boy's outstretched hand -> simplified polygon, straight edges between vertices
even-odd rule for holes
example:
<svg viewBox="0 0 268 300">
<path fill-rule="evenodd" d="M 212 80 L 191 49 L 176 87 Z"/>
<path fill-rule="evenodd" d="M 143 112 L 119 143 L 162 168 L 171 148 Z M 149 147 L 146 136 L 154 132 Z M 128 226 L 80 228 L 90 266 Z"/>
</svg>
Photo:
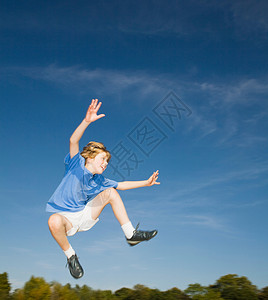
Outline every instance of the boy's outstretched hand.
<svg viewBox="0 0 268 300">
<path fill-rule="evenodd" d="M 151 186 L 156 184 L 160 184 L 160 182 L 157 182 L 158 177 L 159 173 L 158 169 L 157 171 L 153 173 L 151 177 L 147 180 L 148 184 L 146 185 Z"/>
<path fill-rule="evenodd" d="M 99 102 L 98 104 L 98 99 L 92 99 L 92 101 L 88 108 L 85 119 L 86 122 L 90 123 L 95 121 L 105 116 L 105 114 L 103 114 L 97 115 L 97 113 L 102 103 L 103 102 Z"/>
</svg>

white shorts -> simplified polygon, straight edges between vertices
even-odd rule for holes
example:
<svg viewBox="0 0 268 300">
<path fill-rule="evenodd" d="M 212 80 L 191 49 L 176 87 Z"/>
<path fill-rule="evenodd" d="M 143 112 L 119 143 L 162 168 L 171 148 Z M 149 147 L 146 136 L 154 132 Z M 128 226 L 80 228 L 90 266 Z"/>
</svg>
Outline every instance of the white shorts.
<svg viewBox="0 0 268 300">
<path fill-rule="evenodd" d="M 66 232 L 67 236 L 72 236 L 78 232 L 85 231 L 86 231 L 92 228 L 99 220 L 99 217 L 95 220 L 92 219 L 91 214 L 91 209 L 92 201 L 91 201 L 89 202 L 88 202 L 84 209 L 82 211 L 74 212 L 63 212 L 57 213 L 68 219 L 71 223 L 73 227 L 69 230 Z"/>
</svg>

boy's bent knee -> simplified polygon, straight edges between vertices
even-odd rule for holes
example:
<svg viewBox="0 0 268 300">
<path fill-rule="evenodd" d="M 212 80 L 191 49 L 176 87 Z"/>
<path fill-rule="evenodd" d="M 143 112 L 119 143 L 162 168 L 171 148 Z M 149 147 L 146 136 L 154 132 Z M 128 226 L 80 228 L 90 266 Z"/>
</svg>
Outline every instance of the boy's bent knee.
<svg viewBox="0 0 268 300">
<path fill-rule="evenodd" d="M 116 201 L 121 200 L 121 198 L 118 192 L 115 188 L 109 188 L 109 201 L 110 203 Z"/>
<path fill-rule="evenodd" d="M 114 197 L 119 195 L 116 189 L 112 187 L 107 189 L 103 192 L 106 192 L 107 199 L 109 199 L 109 200 L 113 198 L 114 198 Z"/>
<path fill-rule="evenodd" d="M 109 202 L 111 198 L 116 192 L 115 188 L 111 188 L 113 187 L 109 188 L 108 188 L 103 191 L 99 194 L 100 199 L 104 202 Z"/>
<path fill-rule="evenodd" d="M 50 216 L 48 220 L 48 225 L 51 231 L 52 230 L 58 230 L 62 228 L 64 226 L 63 221 L 61 216 L 57 214 L 54 214 Z"/>
</svg>

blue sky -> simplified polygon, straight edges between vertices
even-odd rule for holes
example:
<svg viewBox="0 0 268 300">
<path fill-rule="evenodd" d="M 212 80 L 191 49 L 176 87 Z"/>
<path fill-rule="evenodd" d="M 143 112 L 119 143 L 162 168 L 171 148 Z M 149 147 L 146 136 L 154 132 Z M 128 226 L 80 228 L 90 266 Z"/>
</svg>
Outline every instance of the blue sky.
<svg viewBox="0 0 268 300">
<path fill-rule="evenodd" d="M 1 162 L 1 248 L 1 261 L 0 272 L 8 272 L 13 288 L 21 287 L 32 275 L 44 277 L 48 281 L 56 280 L 63 284 L 86 284 L 95 289 L 117 289 L 124 286 L 131 287 L 138 283 L 163 290 L 176 286 L 184 290 L 190 283 L 211 284 L 220 277 L 230 273 L 246 276 L 260 288 L 268 285 L 267 196 L 267 117 L 268 75 L 267 71 L 268 31 L 268 5 L 266 0 L 206 1 L 170 1 L 26 1 L 2 1 L 0 12 Z M 159 234 L 155 239 L 132 248 L 128 246 L 110 207 L 106 208 L 100 217 L 100 222 L 89 232 L 78 234 L 69 240 L 77 252 L 85 271 L 84 277 L 78 282 L 71 278 L 65 266 L 66 258 L 50 235 L 47 225 L 46 203 L 62 178 L 64 171 L 63 159 L 68 150 L 68 140 L 73 131 L 81 121 L 92 98 L 97 98 L 103 102 L 101 110 L 107 116 L 88 128 L 81 141 L 81 147 L 91 140 L 102 141 L 115 155 L 120 144 L 129 150 L 120 163 L 114 154 L 111 164 L 121 170 L 125 180 L 147 179 L 154 170 L 159 169 L 161 185 L 152 187 L 120 192 L 133 224 L 140 222 L 142 229 L 158 228 Z M 110 166 L 106 172 L 107 177 L 118 179 Z"/>
</svg>

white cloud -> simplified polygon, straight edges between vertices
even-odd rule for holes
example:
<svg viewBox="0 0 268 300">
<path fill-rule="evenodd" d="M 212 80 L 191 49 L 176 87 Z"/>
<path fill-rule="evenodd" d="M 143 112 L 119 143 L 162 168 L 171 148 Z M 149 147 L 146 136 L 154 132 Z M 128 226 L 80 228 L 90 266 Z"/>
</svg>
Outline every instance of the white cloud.
<svg viewBox="0 0 268 300">
<path fill-rule="evenodd" d="M 267 142 L 267 136 L 264 130 L 265 126 L 265 118 L 268 114 L 268 104 L 267 100 L 268 92 L 268 82 L 267 78 L 255 79 L 257 78 L 245 79 L 241 78 L 231 82 L 195 82 L 194 87 L 194 93 L 199 94 L 201 99 L 205 99 L 198 105 L 198 110 L 192 115 L 192 126 L 187 129 L 199 129 L 204 133 L 200 137 L 205 137 L 210 134 L 216 133 L 214 140 L 218 146 L 226 145 L 238 147 L 245 147 L 256 146 L 256 144 L 263 145 Z M 194 126 L 195 124 L 199 126 Z"/>
<path fill-rule="evenodd" d="M 21 254 L 32 254 L 32 249 L 25 248 L 21 247 L 9 247 L 11 250 Z"/>
<path fill-rule="evenodd" d="M 100 87 L 107 93 L 125 90 L 132 88 L 138 89 L 142 94 L 149 95 L 152 93 L 159 94 L 159 92 L 174 90 L 180 92 L 189 94 L 189 92 L 196 93 L 203 93 L 211 95 L 209 105 L 214 105 L 218 106 L 221 102 L 233 104 L 238 102 L 241 103 L 253 103 L 258 102 L 258 98 L 253 96 L 261 96 L 266 97 L 268 93 L 268 79 L 264 78 L 260 79 L 254 78 L 245 79 L 241 78 L 231 82 L 214 82 L 213 80 L 209 82 L 195 81 L 190 79 L 186 80 L 181 75 L 153 73 L 140 70 L 135 71 L 127 70 L 122 71 L 105 69 L 88 69 L 78 66 L 61 67 L 56 65 L 51 65 L 43 67 L 9 67 L 2 71 L 8 73 L 18 73 L 24 76 L 38 80 L 42 80 L 71 90 L 80 88 L 84 88 L 84 93 L 90 89 L 98 90 Z"/>
<path fill-rule="evenodd" d="M 30 78 L 47 82 L 60 88 L 66 93 L 87 94 L 97 94 L 101 96 L 106 95 L 113 96 L 118 102 L 123 101 L 135 101 L 135 103 L 141 103 L 145 101 L 159 101 L 164 97 L 172 90 L 183 99 L 186 104 L 190 106 L 193 112 L 190 118 L 183 124 L 187 133 L 196 132 L 196 139 L 200 140 L 212 135 L 217 146 L 228 145 L 233 145 L 241 147 L 247 147 L 258 144 L 262 144 L 267 142 L 266 134 L 257 129 L 268 113 L 268 104 L 266 100 L 268 93 L 268 78 L 263 78 L 259 79 L 255 78 L 241 78 L 231 82 L 199 81 L 186 80 L 180 75 L 152 73 L 143 71 L 133 71 L 127 70 L 123 71 L 104 69 L 86 69 L 78 66 L 62 67 L 55 65 L 50 65 L 46 67 L 16 68 L 9 68 L 6 72 L 17 73 Z M 245 114 L 240 112 L 246 110 Z"/>
<path fill-rule="evenodd" d="M 262 179 L 268 172 L 268 162 L 261 161 L 244 168 L 237 169 L 234 162 L 233 169 L 228 171 L 221 171 L 216 174 L 216 171 L 212 169 L 201 172 L 194 177 L 170 183 L 171 185 L 176 186 L 175 192 L 170 191 L 165 197 L 165 205 L 175 211 L 179 208 L 181 209 L 185 208 L 218 207 L 220 198 L 221 204 L 221 208 L 231 203 L 228 201 L 223 202 L 223 199 L 229 199 L 231 193 L 237 194 L 236 187 L 232 188 L 231 186 L 235 186 L 238 182 L 240 184 L 238 190 L 240 191 L 242 183 L 245 189 L 250 188 L 259 188 L 267 185 L 267 181 Z M 162 203 L 163 195 L 159 195 L 159 199 L 154 199 L 158 206 Z M 245 203 L 242 198 L 241 200 L 234 204 L 243 206 L 249 202 Z M 254 202 L 262 201 L 259 199 L 255 199 Z"/>
<path fill-rule="evenodd" d="M 47 263 L 43 261 L 38 261 L 35 263 L 39 269 L 40 267 L 47 270 L 57 270 L 58 268 L 54 265 L 50 263 Z"/>
<path fill-rule="evenodd" d="M 204 215 L 185 215 L 180 217 L 179 223 L 185 225 L 203 226 L 208 227 L 212 229 L 220 230 L 224 230 L 225 232 L 226 228 L 225 225 L 219 219 L 219 217 L 208 216 Z"/>
<path fill-rule="evenodd" d="M 172 81 L 162 75 L 158 75 L 151 76 L 151 75 L 141 71 L 120 71 L 100 69 L 96 69 L 92 70 L 88 69 L 84 69 L 77 66 L 65 67 L 59 67 L 55 65 L 51 65 L 43 68 L 26 68 L 14 69 L 26 76 L 38 80 L 46 81 L 65 89 L 83 93 L 87 93 L 90 91 L 100 92 L 104 94 L 117 94 L 125 92 L 126 94 L 131 90 L 133 93 L 138 94 L 142 97 L 159 94 L 162 95 L 171 89 Z"/>
<path fill-rule="evenodd" d="M 218 101 L 214 101 L 217 106 L 222 100 L 224 105 L 233 105 L 237 103 L 254 103 L 259 101 L 259 96 L 267 96 L 268 92 L 268 82 L 267 78 L 261 79 L 252 78 L 246 79 L 240 78 L 242 79 L 237 79 L 231 83 L 225 82 L 221 83 L 207 82 L 196 83 L 195 86 L 196 88 L 208 93 L 218 98 Z"/>
<path fill-rule="evenodd" d="M 95 254 L 99 254 L 108 253 L 112 250 L 114 251 L 115 249 L 118 253 L 118 251 L 122 250 L 122 237 L 114 237 L 114 238 L 99 240 L 96 241 L 96 240 L 90 245 L 83 248 L 84 251 Z"/>
</svg>

